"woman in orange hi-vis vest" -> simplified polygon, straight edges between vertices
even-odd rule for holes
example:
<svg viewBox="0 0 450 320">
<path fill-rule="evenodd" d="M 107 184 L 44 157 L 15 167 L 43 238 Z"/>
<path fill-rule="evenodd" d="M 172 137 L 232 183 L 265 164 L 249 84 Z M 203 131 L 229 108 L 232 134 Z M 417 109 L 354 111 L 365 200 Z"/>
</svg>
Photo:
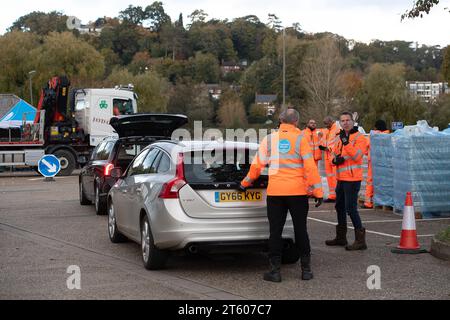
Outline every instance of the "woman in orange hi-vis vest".
<svg viewBox="0 0 450 320">
<path fill-rule="evenodd" d="M 353 115 L 349 112 L 343 112 L 340 117 L 340 124 L 342 128 L 338 136 L 338 140 L 333 150 L 334 157 L 332 162 L 336 169 L 337 184 L 336 189 L 336 203 L 335 207 L 337 214 L 338 225 L 336 227 L 336 238 L 332 240 L 327 240 L 325 245 L 332 246 L 346 246 L 346 250 L 363 250 L 367 249 L 365 238 L 365 229 L 363 228 L 357 205 L 358 195 L 363 177 L 363 157 L 367 152 L 367 139 L 358 131 L 358 127 L 354 126 Z M 355 229 L 355 242 L 351 245 L 347 245 L 346 232 L 347 234 L 347 214 L 349 215 Z"/>
<path fill-rule="evenodd" d="M 307 193 L 311 185 L 313 194 L 316 199 L 316 208 L 322 203 L 323 193 L 319 173 L 314 161 L 313 155 L 308 142 L 298 128 L 299 114 L 295 109 L 286 109 L 280 116 L 281 125 L 278 131 L 267 136 L 262 141 L 248 173 L 239 186 L 239 191 L 245 191 L 260 175 L 264 168 L 268 166 L 269 183 L 267 190 L 267 213 L 270 227 L 269 248 L 269 259 L 271 270 L 264 274 L 264 281 L 281 282 L 281 276 L 280 272 L 282 257 L 282 249 L 283 245 L 282 234 L 288 210 L 292 218 L 295 235 L 295 244 L 300 253 L 302 276 L 302 280 L 310 280 L 313 276 L 310 264 L 310 255 L 311 251 L 307 228 L 307 218 L 309 207 Z"/>
<path fill-rule="evenodd" d="M 339 128 L 332 117 L 328 116 L 324 118 L 324 123 L 328 130 L 323 134 L 320 135 L 321 141 L 319 148 L 324 152 L 324 160 L 325 170 L 328 186 L 329 192 L 328 199 L 324 202 L 334 202 L 336 199 L 336 195 L 335 191 L 336 185 L 336 172 L 335 167 L 332 163 L 333 158 L 332 153 L 335 144 L 339 139 L 338 133 L 340 129 Z"/>
<path fill-rule="evenodd" d="M 370 135 L 368 138 L 368 149 L 367 153 L 368 165 L 368 169 L 366 179 L 365 201 L 364 202 L 363 208 L 373 208 L 373 199 L 374 193 L 373 182 L 373 178 L 372 165 L 370 151 Z M 371 134 L 388 134 L 391 132 L 387 129 L 386 122 L 382 120 L 377 120 L 375 124 L 375 130 L 371 130 Z"/>
</svg>

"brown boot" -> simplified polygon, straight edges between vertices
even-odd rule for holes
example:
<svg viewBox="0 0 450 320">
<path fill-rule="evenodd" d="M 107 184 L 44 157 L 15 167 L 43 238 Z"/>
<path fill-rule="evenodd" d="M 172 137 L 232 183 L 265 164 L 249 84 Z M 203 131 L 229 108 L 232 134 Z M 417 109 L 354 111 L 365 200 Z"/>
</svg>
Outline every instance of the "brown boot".
<svg viewBox="0 0 450 320">
<path fill-rule="evenodd" d="M 332 240 L 326 240 L 326 245 L 331 246 L 346 246 L 348 243 L 346 238 L 347 230 L 347 226 L 345 225 L 337 225 L 336 228 L 336 238 Z"/>
<path fill-rule="evenodd" d="M 365 239 L 365 232 L 366 232 L 365 228 L 361 228 L 363 229 L 355 229 L 355 242 L 351 245 L 346 246 L 346 250 L 350 251 L 359 250 L 366 250 L 367 248 L 366 242 Z"/>
</svg>

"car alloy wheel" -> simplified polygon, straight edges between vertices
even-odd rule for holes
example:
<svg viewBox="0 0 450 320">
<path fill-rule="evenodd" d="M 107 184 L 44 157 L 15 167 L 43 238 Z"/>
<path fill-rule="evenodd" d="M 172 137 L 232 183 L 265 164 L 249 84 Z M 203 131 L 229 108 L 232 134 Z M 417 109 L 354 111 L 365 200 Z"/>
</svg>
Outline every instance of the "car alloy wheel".
<svg viewBox="0 0 450 320">
<path fill-rule="evenodd" d="M 113 238 L 115 233 L 116 224 L 116 220 L 114 211 L 114 207 L 112 203 L 111 203 L 109 207 L 108 216 L 108 226 L 110 237 Z"/>
<path fill-rule="evenodd" d="M 96 212 L 99 212 L 100 199 L 99 198 L 99 191 L 98 186 L 96 186 L 95 191 L 95 208 Z"/>
<path fill-rule="evenodd" d="M 141 241 L 142 249 L 143 260 L 146 262 L 148 261 L 150 253 L 150 239 L 149 226 L 147 221 L 144 221 L 142 229 Z"/>
</svg>

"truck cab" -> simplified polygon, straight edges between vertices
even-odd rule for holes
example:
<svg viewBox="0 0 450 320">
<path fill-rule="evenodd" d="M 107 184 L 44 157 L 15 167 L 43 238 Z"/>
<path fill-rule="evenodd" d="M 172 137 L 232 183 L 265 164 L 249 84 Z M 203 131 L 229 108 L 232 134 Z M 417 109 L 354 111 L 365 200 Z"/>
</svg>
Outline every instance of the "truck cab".
<svg viewBox="0 0 450 320">
<path fill-rule="evenodd" d="M 134 114 L 137 113 L 137 95 L 132 91 L 132 87 L 118 87 L 111 89 L 79 89 L 74 92 L 74 113 L 75 119 L 82 130 L 89 140 L 88 142 L 91 147 L 97 146 L 105 137 L 117 135 L 109 124 L 110 119 L 114 116 Z"/>
</svg>

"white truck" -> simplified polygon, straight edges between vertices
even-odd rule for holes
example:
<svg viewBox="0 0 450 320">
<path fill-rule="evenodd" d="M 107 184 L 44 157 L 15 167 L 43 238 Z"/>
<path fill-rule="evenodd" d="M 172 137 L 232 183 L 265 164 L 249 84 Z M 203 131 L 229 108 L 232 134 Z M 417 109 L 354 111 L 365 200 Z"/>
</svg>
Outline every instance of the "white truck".
<svg viewBox="0 0 450 320">
<path fill-rule="evenodd" d="M 94 147 L 104 138 L 115 134 L 109 122 L 114 115 L 137 114 L 137 96 L 133 91 L 131 86 L 99 89 L 92 88 L 71 90 L 69 100 L 69 80 L 65 77 L 53 77 L 41 92 L 38 107 L 33 123 L 28 123 L 24 120 L 21 127 L 0 128 L 0 167 L 21 166 L 37 167 L 39 159 L 45 154 L 53 154 L 60 159 L 61 167 L 60 175 L 70 175 L 74 169 L 85 163 Z M 69 109 L 66 107 L 70 99 Z"/>
</svg>

